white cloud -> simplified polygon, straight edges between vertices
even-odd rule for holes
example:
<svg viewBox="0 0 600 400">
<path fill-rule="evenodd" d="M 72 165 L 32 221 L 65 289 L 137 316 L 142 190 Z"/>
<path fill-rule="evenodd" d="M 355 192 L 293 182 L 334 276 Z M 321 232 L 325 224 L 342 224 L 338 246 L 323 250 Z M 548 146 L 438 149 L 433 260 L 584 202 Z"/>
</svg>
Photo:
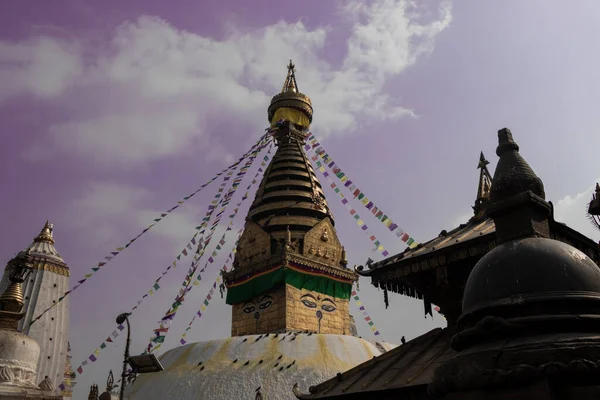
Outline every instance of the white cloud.
<svg viewBox="0 0 600 400">
<path fill-rule="evenodd" d="M 0 101 L 7 99 L 11 96 L 26 93 L 45 99 L 53 98 L 64 93 L 72 82 L 80 79 L 83 67 L 77 43 L 60 41 L 50 37 L 43 37 L 19 43 L 0 42 L 0 59 L 2 67 L 0 67 Z"/>
<path fill-rule="evenodd" d="M 74 200 L 66 211 L 70 215 L 76 215 L 78 218 L 70 218 L 75 228 L 80 230 L 88 235 L 93 235 L 95 240 L 104 243 L 114 245 L 114 238 L 123 238 L 122 227 L 126 227 L 130 234 L 135 234 L 137 229 L 141 230 L 151 224 L 164 210 L 157 210 L 150 207 L 149 202 L 153 197 L 151 192 L 145 189 L 133 187 L 129 185 L 101 181 L 90 183 L 84 190 L 81 196 Z M 195 223 L 201 219 L 197 216 L 203 210 L 186 208 L 176 210 L 156 226 L 152 231 L 170 240 L 175 247 L 185 245 L 190 238 L 194 231 Z"/>
<path fill-rule="evenodd" d="M 90 182 L 81 195 L 70 203 L 65 213 L 70 216 L 76 215 L 78 218 L 65 218 L 72 223 L 74 228 L 93 239 L 97 245 L 113 246 L 115 238 L 121 241 L 128 238 L 123 237 L 123 228 L 131 237 L 146 228 L 165 211 L 151 207 L 150 202 L 154 197 L 152 192 L 142 188 L 137 188 L 130 185 L 104 181 Z M 200 207 L 196 204 L 185 204 L 171 213 L 152 228 L 152 235 L 158 235 L 163 239 L 167 240 L 165 251 L 180 251 L 189 241 L 196 231 L 195 227 L 200 224 L 207 210 Z M 230 205 L 228 211 L 223 215 L 219 225 L 215 229 L 213 237 L 220 238 L 226 230 L 227 226 L 230 222 L 229 216 L 234 206 Z M 230 240 L 240 228 L 249 202 L 242 206 L 228 236 Z"/>
<path fill-rule="evenodd" d="M 567 195 L 562 199 L 555 203 L 555 220 L 565 223 L 570 227 L 596 241 L 600 241 L 600 230 L 596 229 L 588 219 L 587 216 L 587 208 L 595 189 L 595 183 L 579 194 L 578 193 L 573 196 Z M 598 178 L 596 182 L 600 182 L 600 178 Z"/>
<path fill-rule="evenodd" d="M 338 70 L 321 56 L 330 28 L 309 29 L 302 23 L 278 22 L 265 28 L 246 33 L 233 28 L 227 38 L 220 41 L 177 29 L 161 19 L 145 16 L 119 26 L 108 48 L 91 55 L 83 40 L 48 37 L 22 43 L 0 43 L 0 93 L 4 93 L 4 100 L 11 96 L 26 94 L 61 105 L 69 111 L 69 119 L 49 127 L 48 141 L 31 150 L 30 157 L 47 156 L 52 149 L 64 152 L 74 152 L 103 166 L 134 166 L 184 152 L 192 152 L 212 144 L 224 146 L 218 135 L 209 139 L 206 130 L 210 124 L 234 123 L 261 131 L 266 123 L 265 109 L 271 96 L 279 90 L 284 77 L 287 58 L 295 58 L 300 89 L 312 97 L 316 111 L 315 124 L 321 135 L 345 132 L 355 127 L 357 117 L 396 118 L 416 115 L 413 111 L 395 104 L 398 100 L 385 92 L 385 81 L 414 64 L 420 55 L 432 51 L 435 37 L 451 22 L 450 3 L 443 3 L 439 11 L 440 18 L 422 24 L 416 9 L 404 1 L 376 0 L 369 5 L 357 2 L 347 4 L 346 11 L 353 24 L 347 43 L 347 54 Z M 233 157 L 223 150 L 219 159 Z"/>
</svg>

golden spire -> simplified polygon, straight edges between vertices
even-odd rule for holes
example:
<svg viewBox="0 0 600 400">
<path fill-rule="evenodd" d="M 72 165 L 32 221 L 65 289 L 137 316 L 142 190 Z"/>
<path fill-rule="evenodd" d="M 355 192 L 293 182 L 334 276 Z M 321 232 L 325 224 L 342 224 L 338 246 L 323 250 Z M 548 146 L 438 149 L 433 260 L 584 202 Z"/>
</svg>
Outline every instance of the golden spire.
<svg viewBox="0 0 600 400">
<path fill-rule="evenodd" d="M 6 290 L 0 297 L 0 329 L 17 330 L 18 322 L 25 314 L 21 312 L 24 302 L 22 288 L 21 284 L 24 282 L 25 278 L 31 267 L 31 257 L 29 252 L 23 252 L 8 262 L 7 267 L 9 274 L 10 283 Z"/>
<path fill-rule="evenodd" d="M 295 65 L 294 65 L 292 60 L 290 59 L 288 66 L 287 65 L 288 71 L 282 90 L 282 93 L 291 92 L 296 93 L 298 92 L 298 88 L 295 76 Z"/>
<path fill-rule="evenodd" d="M 489 172 L 487 166 L 490 162 L 485 159 L 483 152 L 481 152 L 479 161 L 477 169 L 480 169 L 480 176 L 477 195 L 477 199 L 487 200 L 489 197 L 491 188 L 492 180 L 491 174 Z"/>
<path fill-rule="evenodd" d="M 47 220 L 42 230 L 38 236 L 34 239 L 34 242 L 48 242 L 52 244 L 54 244 L 55 243 L 53 237 L 53 224 L 52 224 Z"/>
<path fill-rule="evenodd" d="M 295 65 L 291 59 L 287 67 L 288 71 L 281 92 L 277 94 L 272 98 L 268 111 L 268 120 L 274 127 L 280 120 L 286 120 L 305 129 L 308 129 L 312 120 L 313 110 L 310 98 L 306 95 L 299 92 L 295 74 Z"/>
<path fill-rule="evenodd" d="M 475 204 L 473 207 L 475 215 L 475 220 L 480 220 L 484 218 L 485 214 L 484 210 L 485 206 L 484 206 L 489 200 L 491 191 L 492 179 L 491 175 L 487 167 L 489 163 L 485 158 L 483 152 L 481 152 L 477 168 L 480 169 L 480 174 Z"/>
</svg>

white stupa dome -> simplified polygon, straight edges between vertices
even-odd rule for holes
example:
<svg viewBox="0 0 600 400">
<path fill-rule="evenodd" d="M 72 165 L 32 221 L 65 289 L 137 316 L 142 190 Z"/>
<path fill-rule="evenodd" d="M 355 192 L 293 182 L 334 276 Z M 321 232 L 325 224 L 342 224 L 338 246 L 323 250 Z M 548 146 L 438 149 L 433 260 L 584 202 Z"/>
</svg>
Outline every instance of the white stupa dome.
<svg viewBox="0 0 600 400">
<path fill-rule="evenodd" d="M 302 392 L 307 392 L 310 386 L 316 385 L 374 357 L 392 349 L 397 346 L 381 342 L 372 342 L 353 336 L 326 334 L 289 333 L 243 336 L 190 344 L 167 351 L 160 359 L 165 371 L 139 375 L 135 383 L 127 389 L 126 398 L 130 400 L 180 400 L 189 399 L 254 400 L 259 386 L 263 400 L 297 399 L 291 390 L 296 382 Z"/>
</svg>

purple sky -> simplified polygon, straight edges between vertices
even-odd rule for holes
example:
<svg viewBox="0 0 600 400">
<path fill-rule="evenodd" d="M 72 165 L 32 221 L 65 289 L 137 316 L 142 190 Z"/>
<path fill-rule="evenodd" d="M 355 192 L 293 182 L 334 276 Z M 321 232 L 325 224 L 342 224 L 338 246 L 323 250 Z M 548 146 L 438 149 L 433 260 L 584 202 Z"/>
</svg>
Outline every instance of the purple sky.
<svg viewBox="0 0 600 400">
<path fill-rule="evenodd" d="M 595 0 L 573 2 L 547 1 L 457 2 L 420 1 L 418 10 L 393 0 L 355 1 L 188 1 L 67 1 L 56 3 L 25 1 L 0 3 L 0 129 L 5 143 L 0 148 L 0 181 L 3 187 L 0 259 L 5 263 L 38 233 L 47 217 L 55 224 L 56 247 L 71 267 L 74 284 L 111 250 L 124 244 L 156 218 L 248 149 L 267 125 L 266 110 L 271 96 L 281 89 L 289 57 L 295 60 L 300 90 L 312 97 L 315 110 L 313 131 L 346 174 L 405 230 L 422 242 L 469 219 L 477 187 L 477 161 L 481 149 L 495 167 L 496 130 L 511 127 L 522 153 L 545 183 L 548 198 L 556 204 L 556 218 L 598 241 L 600 237 L 585 218 L 585 205 L 600 174 L 599 155 L 600 54 L 596 51 L 600 28 L 596 21 L 600 6 Z M 154 228 L 71 295 L 71 341 L 75 368 L 113 331 L 115 315 L 130 309 L 187 243 L 219 184 L 209 187 Z M 398 342 L 401 335 L 411 338 L 444 323 L 440 317 L 424 320 L 421 302 L 393 295 L 389 310 L 384 308 L 382 296 L 364 280 L 359 294 L 386 341 Z M 156 324 L 170 305 L 188 267 L 188 261 L 164 278 L 159 294 L 144 302 L 133 317 L 133 353 L 142 351 Z M 374 256 L 370 242 L 332 192 L 326 191 L 352 265 Z M 231 310 L 218 298 L 188 336 L 193 341 L 229 336 Z M 93 381 L 103 385 L 108 368 L 118 369 L 124 341 L 119 337 L 80 378 L 75 397 L 83 397 Z M 187 298 L 163 347 L 174 346 L 217 275 L 216 264 Z M 379 226 L 374 231 L 391 253 L 404 250 L 396 237 Z M 374 337 L 353 305 L 360 335 Z M 371 227 L 377 225 L 357 202 L 354 206 Z"/>
</svg>

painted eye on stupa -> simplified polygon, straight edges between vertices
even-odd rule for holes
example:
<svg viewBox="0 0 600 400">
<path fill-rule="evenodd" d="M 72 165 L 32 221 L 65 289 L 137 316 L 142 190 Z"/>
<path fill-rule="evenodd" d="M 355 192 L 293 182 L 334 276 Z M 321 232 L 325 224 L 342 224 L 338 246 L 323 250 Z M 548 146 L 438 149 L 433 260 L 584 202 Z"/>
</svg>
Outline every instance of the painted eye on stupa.
<svg viewBox="0 0 600 400">
<path fill-rule="evenodd" d="M 272 305 L 272 301 L 269 300 L 269 301 L 264 302 L 259 305 L 259 309 L 263 310 L 271 306 Z"/>
<path fill-rule="evenodd" d="M 332 305 L 328 304 L 324 304 L 320 307 L 325 311 L 328 312 L 332 312 L 336 310 L 336 307 Z"/>
<path fill-rule="evenodd" d="M 307 295 L 303 295 L 300 299 L 305 306 L 309 308 L 317 308 L 317 299 L 311 295 L 309 294 L 305 294 Z"/>
<path fill-rule="evenodd" d="M 246 304 L 243 309 L 243 312 L 248 314 L 253 312 L 257 309 L 256 308 L 253 304 Z"/>
<path fill-rule="evenodd" d="M 267 296 L 262 297 L 257 303 L 258 303 L 258 307 L 261 311 L 266 309 L 270 307 L 273 303 L 273 297 L 267 295 Z"/>
<path fill-rule="evenodd" d="M 317 306 L 318 305 L 314 302 L 306 299 L 301 302 L 307 307 L 312 308 L 316 308 Z"/>
<path fill-rule="evenodd" d="M 324 298 L 322 301 L 321 309 L 322 309 L 327 312 L 332 312 L 336 310 L 338 308 L 337 307 L 334 301 L 328 298 Z"/>
</svg>

